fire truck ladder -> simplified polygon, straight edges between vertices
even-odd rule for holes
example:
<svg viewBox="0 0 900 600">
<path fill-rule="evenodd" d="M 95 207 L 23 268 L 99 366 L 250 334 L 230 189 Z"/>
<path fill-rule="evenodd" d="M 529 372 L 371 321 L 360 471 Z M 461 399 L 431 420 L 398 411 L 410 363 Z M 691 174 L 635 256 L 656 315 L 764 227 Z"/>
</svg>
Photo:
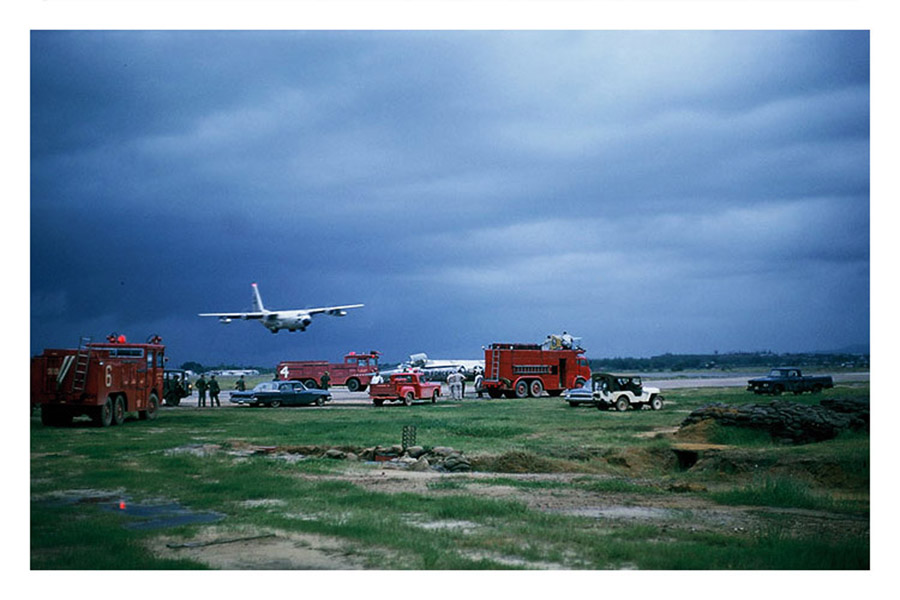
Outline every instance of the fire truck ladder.
<svg viewBox="0 0 900 600">
<path fill-rule="evenodd" d="M 491 375 L 490 379 L 493 381 L 499 380 L 500 370 L 500 350 L 497 348 L 492 348 L 492 364 Z"/>
<path fill-rule="evenodd" d="M 88 369 L 90 361 L 90 349 L 91 337 L 81 336 L 75 362 L 75 368 L 72 383 L 71 391 L 74 393 L 79 393 L 84 391 Z"/>
</svg>

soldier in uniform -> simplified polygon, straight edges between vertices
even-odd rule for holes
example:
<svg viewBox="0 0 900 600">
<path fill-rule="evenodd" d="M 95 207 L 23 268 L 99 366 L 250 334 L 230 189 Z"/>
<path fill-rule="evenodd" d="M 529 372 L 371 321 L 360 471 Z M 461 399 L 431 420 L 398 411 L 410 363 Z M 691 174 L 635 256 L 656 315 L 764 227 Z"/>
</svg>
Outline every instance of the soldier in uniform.
<svg viewBox="0 0 900 600">
<path fill-rule="evenodd" d="M 220 387 L 214 375 L 212 375 L 209 382 L 210 407 L 213 407 L 215 402 L 215 406 L 221 407 L 220 401 L 218 396 L 220 391 Z"/>
<path fill-rule="evenodd" d="M 237 381 L 235 383 L 235 389 L 239 391 L 245 391 L 246 387 L 245 386 L 244 375 L 241 375 Z"/>
<path fill-rule="evenodd" d="M 208 385 L 203 374 L 202 373 L 196 383 L 196 387 L 198 391 L 198 406 L 203 408 L 206 404 L 206 393 Z"/>
<path fill-rule="evenodd" d="M 324 390 L 328 390 L 330 382 L 330 375 L 328 371 L 325 371 L 320 379 L 320 388 Z"/>
</svg>

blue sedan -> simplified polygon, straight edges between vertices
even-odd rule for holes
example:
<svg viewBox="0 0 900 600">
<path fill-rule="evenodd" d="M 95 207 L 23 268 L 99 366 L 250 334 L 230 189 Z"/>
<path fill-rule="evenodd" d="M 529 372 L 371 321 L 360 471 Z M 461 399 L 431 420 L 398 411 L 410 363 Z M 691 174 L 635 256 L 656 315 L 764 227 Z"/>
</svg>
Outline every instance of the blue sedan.
<svg viewBox="0 0 900 600">
<path fill-rule="evenodd" d="M 267 406 L 275 408 L 282 406 L 307 405 L 323 406 L 325 402 L 333 400 L 329 391 L 307 388 L 303 383 L 296 381 L 273 381 L 259 384 L 249 391 L 238 391 L 231 394 L 230 401 L 235 404 L 254 406 Z"/>
</svg>

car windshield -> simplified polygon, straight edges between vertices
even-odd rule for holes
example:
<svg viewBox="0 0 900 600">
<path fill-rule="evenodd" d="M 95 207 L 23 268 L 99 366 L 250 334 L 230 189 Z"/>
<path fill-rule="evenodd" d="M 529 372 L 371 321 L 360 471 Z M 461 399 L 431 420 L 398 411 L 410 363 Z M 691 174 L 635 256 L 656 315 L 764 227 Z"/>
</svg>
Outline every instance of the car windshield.
<svg viewBox="0 0 900 600">
<path fill-rule="evenodd" d="M 255 386 L 253 389 L 254 392 L 273 390 L 277 390 L 278 383 L 274 382 L 264 382 Z"/>
<path fill-rule="evenodd" d="M 783 371 L 779 369 L 772 369 L 769 374 L 769 377 L 780 377 L 788 375 Z"/>
</svg>

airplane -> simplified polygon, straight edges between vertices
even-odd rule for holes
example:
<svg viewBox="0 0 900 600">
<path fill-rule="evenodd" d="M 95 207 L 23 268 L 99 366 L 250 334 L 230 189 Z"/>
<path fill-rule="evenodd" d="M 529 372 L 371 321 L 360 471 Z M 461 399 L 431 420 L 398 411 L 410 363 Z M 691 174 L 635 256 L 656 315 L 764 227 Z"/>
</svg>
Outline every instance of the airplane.
<svg viewBox="0 0 900 600">
<path fill-rule="evenodd" d="M 395 372 L 402 372 L 408 369 L 417 369 L 423 372 L 431 381 L 444 380 L 451 372 L 460 372 L 467 378 L 471 378 L 478 372 L 484 373 L 484 360 L 456 359 L 429 359 L 426 353 L 417 353 L 409 356 L 409 360 L 401 364 L 399 368 L 389 371 L 381 371 L 382 376 L 388 376 Z"/>
<path fill-rule="evenodd" d="M 257 320 L 274 334 L 283 328 L 293 332 L 299 330 L 303 332 L 310 325 L 313 315 L 324 313 L 333 316 L 347 316 L 347 310 L 364 306 L 363 304 L 358 304 L 315 308 L 282 310 L 268 310 L 264 306 L 256 283 L 252 283 L 253 295 L 253 312 L 240 313 L 236 312 L 228 313 L 202 313 L 197 316 L 204 317 L 217 317 L 222 324 L 229 324 L 233 319 L 250 320 Z"/>
</svg>

